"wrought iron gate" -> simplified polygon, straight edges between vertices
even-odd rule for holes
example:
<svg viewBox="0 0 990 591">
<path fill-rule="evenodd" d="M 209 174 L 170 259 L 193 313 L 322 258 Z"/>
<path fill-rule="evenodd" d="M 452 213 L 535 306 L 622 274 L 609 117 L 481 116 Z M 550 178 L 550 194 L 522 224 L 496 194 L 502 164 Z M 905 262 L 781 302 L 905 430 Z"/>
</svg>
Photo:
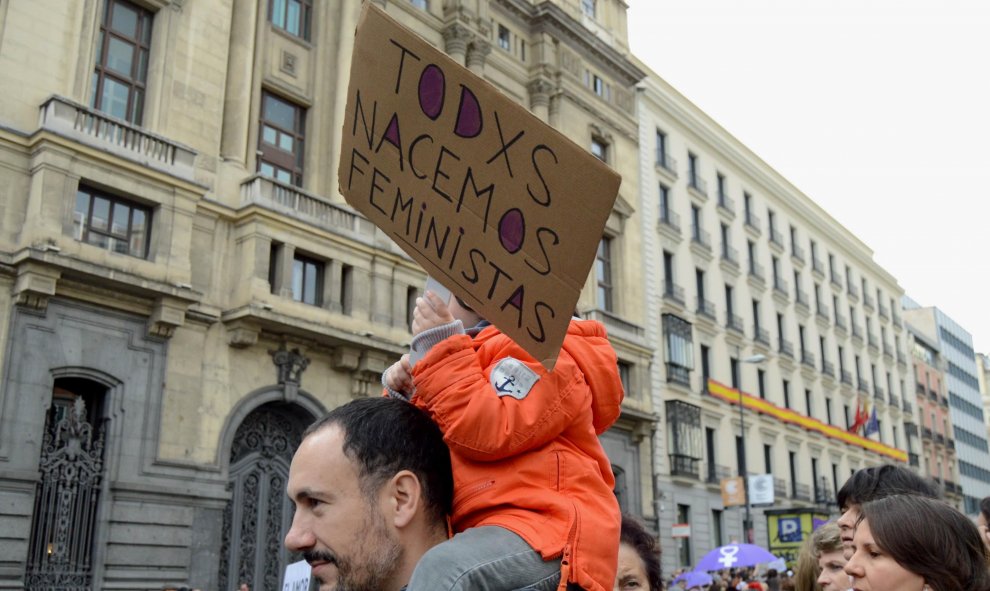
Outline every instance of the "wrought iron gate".
<svg viewBox="0 0 990 591">
<path fill-rule="evenodd" d="M 60 418 L 60 406 L 53 405 L 46 426 L 39 469 L 41 476 L 37 489 L 24 588 L 31 591 L 81 591 L 90 589 L 92 581 L 92 561 L 102 476 L 104 439 L 102 425 L 96 432 L 87 420 L 85 404 L 81 396 L 76 397 L 68 413 Z"/>
<path fill-rule="evenodd" d="M 304 430 L 304 422 L 278 408 L 265 406 L 258 409 L 248 416 L 237 432 L 232 445 L 229 489 L 232 495 L 224 514 L 218 589 L 222 591 L 236 591 L 241 583 L 246 583 L 252 591 L 277 591 L 284 566 L 297 557 L 290 557 L 283 544 L 294 511 L 285 493 L 290 461 Z"/>
</svg>

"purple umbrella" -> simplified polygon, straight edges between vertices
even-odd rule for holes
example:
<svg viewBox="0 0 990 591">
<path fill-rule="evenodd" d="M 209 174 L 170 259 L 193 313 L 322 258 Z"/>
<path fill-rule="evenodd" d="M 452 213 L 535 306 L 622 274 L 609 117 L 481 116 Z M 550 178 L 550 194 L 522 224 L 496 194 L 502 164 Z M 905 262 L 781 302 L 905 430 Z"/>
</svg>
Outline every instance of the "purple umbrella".
<svg viewBox="0 0 990 591">
<path fill-rule="evenodd" d="M 704 556 L 695 568 L 696 571 L 714 571 L 729 568 L 752 566 L 773 561 L 777 558 L 768 551 L 758 546 L 750 544 L 728 544 L 714 549 Z"/>
<path fill-rule="evenodd" d="M 683 580 L 686 584 L 686 589 L 690 589 L 694 587 L 709 585 L 712 583 L 712 576 L 705 572 L 691 571 L 680 575 L 673 580 L 673 585 Z"/>
</svg>

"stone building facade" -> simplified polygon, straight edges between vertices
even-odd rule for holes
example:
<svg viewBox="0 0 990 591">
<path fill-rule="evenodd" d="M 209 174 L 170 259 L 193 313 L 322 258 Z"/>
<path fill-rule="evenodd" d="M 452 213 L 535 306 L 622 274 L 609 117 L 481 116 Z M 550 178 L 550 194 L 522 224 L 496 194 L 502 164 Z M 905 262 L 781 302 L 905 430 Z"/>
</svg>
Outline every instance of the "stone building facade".
<svg viewBox="0 0 990 591">
<path fill-rule="evenodd" d="M 723 479 L 744 475 L 772 475 L 775 510 L 791 510 L 792 517 L 766 516 L 763 506 L 751 507 L 753 541 L 793 560 L 798 543 L 775 550 L 784 535 L 777 529 L 809 512 L 817 516 L 835 514 L 835 493 L 854 470 L 883 462 L 907 462 L 905 424 L 913 415 L 913 382 L 900 300 L 904 292 L 893 277 L 875 262 L 867 246 L 652 71 L 639 91 L 641 214 L 650 324 L 646 330 L 657 354 L 650 377 L 661 419 L 657 502 L 665 570 L 694 565 L 708 550 L 734 540 L 745 540 L 743 507 L 725 507 L 719 486 Z M 848 435 L 858 408 L 866 404 L 877 413 L 878 431 L 863 439 Z M 741 416 L 737 403 L 740 391 L 751 396 Z M 672 538 L 674 524 L 691 536 Z"/>
<path fill-rule="evenodd" d="M 283 491 L 292 452 L 305 426 L 322 413 L 355 397 L 379 395 L 379 374 L 408 347 L 411 307 L 424 282 L 422 270 L 338 196 L 336 173 L 352 37 L 360 0 L 79 0 L 0 1 L 0 82 L 10 90 L 0 97 L 0 538 L 0 588 L 149 589 L 186 582 L 205 589 L 275 589 L 289 556 L 280 544 L 292 514 Z M 628 56 L 622 0 L 377 0 L 390 14 L 616 168 L 625 181 L 579 305 L 580 314 L 602 320 L 610 331 L 628 391 L 624 414 L 603 439 L 618 478 L 617 493 L 623 508 L 657 526 L 654 488 L 656 415 L 650 380 L 653 351 L 647 337 L 646 294 L 641 284 L 642 225 L 637 211 L 639 142 L 635 86 L 645 74 Z"/>
</svg>

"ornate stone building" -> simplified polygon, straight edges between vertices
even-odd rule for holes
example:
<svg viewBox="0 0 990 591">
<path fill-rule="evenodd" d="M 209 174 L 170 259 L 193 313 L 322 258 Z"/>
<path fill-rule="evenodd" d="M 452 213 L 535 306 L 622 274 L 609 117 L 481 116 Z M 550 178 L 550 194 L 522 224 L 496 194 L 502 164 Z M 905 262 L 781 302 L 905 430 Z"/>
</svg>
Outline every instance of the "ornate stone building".
<svg viewBox="0 0 990 591">
<path fill-rule="evenodd" d="M 351 43 L 360 0 L 37 0 L 0 0 L 0 143 L 0 528 L 0 588 L 155 589 L 185 581 L 204 589 L 275 589 L 288 556 L 280 544 L 292 513 L 283 491 L 292 452 L 305 425 L 327 410 L 354 397 L 378 395 L 380 373 L 407 348 L 411 305 L 425 280 L 420 269 L 338 195 L 336 174 Z M 391 14 L 621 172 L 624 183 L 578 309 L 605 322 L 612 336 L 628 392 L 625 413 L 603 440 L 614 463 L 622 506 L 656 524 L 653 481 L 655 417 L 650 385 L 651 351 L 641 276 L 642 225 L 637 212 L 639 143 L 634 88 L 644 74 L 628 57 L 622 0 L 377 0 Z"/>
</svg>

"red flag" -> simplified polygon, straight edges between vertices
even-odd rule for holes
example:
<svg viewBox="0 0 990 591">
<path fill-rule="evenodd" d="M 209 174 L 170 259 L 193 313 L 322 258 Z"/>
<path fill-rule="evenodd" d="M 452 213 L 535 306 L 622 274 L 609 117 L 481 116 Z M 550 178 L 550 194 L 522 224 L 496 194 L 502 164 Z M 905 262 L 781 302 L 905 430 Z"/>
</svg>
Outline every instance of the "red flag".
<svg viewBox="0 0 990 591">
<path fill-rule="evenodd" d="M 865 401 L 861 401 L 861 397 L 858 397 L 857 406 L 853 423 L 848 430 L 853 433 L 857 433 L 868 423 L 870 416 Z"/>
</svg>

